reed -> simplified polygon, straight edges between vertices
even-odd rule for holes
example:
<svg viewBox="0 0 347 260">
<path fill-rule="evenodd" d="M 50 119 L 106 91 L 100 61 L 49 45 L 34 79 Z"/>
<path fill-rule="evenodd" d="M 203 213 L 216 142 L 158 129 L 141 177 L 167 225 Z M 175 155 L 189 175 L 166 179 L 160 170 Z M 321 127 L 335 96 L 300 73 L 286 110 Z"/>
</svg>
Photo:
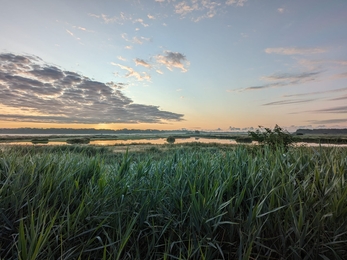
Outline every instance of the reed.
<svg viewBox="0 0 347 260">
<path fill-rule="evenodd" d="M 286 150 L 252 146 L 235 146 L 230 150 L 174 148 L 162 153 L 146 151 L 146 155 L 127 152 L 121 156 L 110 157 L 107 153 L 90 153 L 66 149 L 41 152 L 36 149 L 5 149 L 0 155 L 0 259 L 347 259 L 347 152 L 346 148 L 299 147 Z M 161 159 L 152 159 L 159 154 Z"/>
</svg>

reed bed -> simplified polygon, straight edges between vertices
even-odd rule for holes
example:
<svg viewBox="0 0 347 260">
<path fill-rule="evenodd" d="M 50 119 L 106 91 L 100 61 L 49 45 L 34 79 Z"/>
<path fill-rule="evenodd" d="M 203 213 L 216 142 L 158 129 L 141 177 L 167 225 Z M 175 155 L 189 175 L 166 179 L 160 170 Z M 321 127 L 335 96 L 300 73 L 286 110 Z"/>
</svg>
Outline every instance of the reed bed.
<svg viewBox="0 0 347 260">
<path fill-rule="evenodd" d="M 34 149 L 6 149 L 0 153 L 0 259 L 347 259 L 347 149 L 298 147 L 286 150 L 251 146 L 236 146 L 229 150 L 175 148 L 166 153 L 158 160 L 154 160 L 150 150 L 138 160 L 136 154 L 125 153 L 112 159 L 105 153 L 98 154 L 66 149 L 41 152 Z"/>
</svg>

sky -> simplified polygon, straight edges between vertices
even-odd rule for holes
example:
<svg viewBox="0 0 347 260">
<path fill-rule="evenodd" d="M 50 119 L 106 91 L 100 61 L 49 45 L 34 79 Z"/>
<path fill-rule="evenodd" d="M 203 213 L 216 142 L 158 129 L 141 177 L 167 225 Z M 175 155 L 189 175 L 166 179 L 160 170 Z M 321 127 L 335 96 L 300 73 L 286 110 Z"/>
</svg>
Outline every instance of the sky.
<svg viewBox="0 0 347 260">
<path fill-rule="evenodd" d="M 300 128 L 347 128 L 347 0 L 341 0 L 125 0 L 49 0 L 0 0 L 0 128 L 34 127 L 47 128 L 51 127 L 113 129 L 156 129 L 169 130 L 178 129 L 220 131 L 250 130 L 259 126 L 273 127 L 277 124 L 289 130 Z"/>
</svg>

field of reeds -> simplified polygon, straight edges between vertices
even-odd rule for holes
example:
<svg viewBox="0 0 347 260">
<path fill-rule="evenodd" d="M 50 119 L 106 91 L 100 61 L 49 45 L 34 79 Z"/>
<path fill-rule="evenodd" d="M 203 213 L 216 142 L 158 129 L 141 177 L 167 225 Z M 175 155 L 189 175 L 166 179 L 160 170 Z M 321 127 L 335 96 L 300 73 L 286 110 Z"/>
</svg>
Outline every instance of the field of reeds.
<svg viewBox="0 0 347 260">
<path fill-rule="evenodd" d="M 266 147 L 241 145 L 224 149 L 205 147 L 175 147 L 163 151 L 155 147 L 142 152 L 112 153 L 108 149 L 60 147 L 51 148 L 17 147 L 0 150 L 0 259 L 347 259 L 347 148 L 302 147 L 272 150 Z"/>
</svg>

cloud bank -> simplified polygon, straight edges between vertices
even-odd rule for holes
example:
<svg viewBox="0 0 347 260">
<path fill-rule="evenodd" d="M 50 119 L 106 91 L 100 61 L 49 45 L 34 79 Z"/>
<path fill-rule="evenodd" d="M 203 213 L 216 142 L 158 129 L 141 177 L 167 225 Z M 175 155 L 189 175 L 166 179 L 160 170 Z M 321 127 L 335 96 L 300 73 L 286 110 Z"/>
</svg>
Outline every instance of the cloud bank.
<svg viewBox="0 0 347 260">
<path fill-rule="evenodd" d="M 92 80 L 87 77 L 71 71 L 66 71 L 53 65 L 49 65 L 39 58 L 35 56 L 25 55 L 18 55 L 11 53 L 0 53 L 0 105 L 10 109 L 10 113 L 0 113 L 0 120 L 54 123 L 145 123 L 164 123 L 168 121 L 179 121 L 183 120 L 183 115 L 167 111 L 159 110 L 158 106 L 140 104 L 136 104 L 122 93 L 122 84 L 116 84 L 112 82 L 105 83 Z"/>
</svg>

